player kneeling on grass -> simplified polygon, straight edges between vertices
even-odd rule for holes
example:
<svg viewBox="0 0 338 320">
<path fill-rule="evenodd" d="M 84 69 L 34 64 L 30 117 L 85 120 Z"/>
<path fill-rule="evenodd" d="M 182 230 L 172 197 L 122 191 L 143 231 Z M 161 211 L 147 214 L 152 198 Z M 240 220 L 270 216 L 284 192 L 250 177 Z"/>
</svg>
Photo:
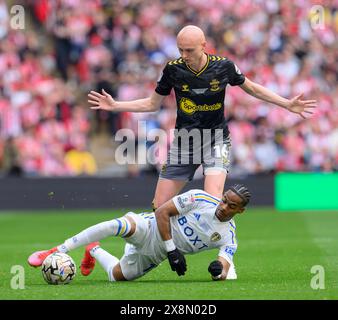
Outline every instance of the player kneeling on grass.
<svg viewBox="0 0 338 320">
<path fill-rule="evenodd" d="M 180 276 L 185 274 L 187 267 L 184 254 L 191 254 L 207 250 L 219 248 L 218 260 L 211 262 L 208 269 L 211 274 L 213 280 L 236 279 L 237 275 L 233 267 L 233 256 L 237 248 L 237 244 L 235 236 L 235 224 L 232 218 L 238 213 L 242 213 L 250 199 L 250 193 L 247 188 L 241 185 L 234 185 L 225 192 L 220 200 L 201 190 L 195 189 L 174 197 L 162 205 L 153 213 L 143 213 L 137 214 L 129 212 L 123 217 L 100 223 L 88 228 L 68 239 L 62 244 L 52 249 L 33 253 L 27 260 L 30 265 L 36 267 L 40 266 L 48 255 L 57 251 L 66 253 L 81 246 L 87 245 L 81 265 L 81 273 L 87 277 L 94 269 L 96 260 L 100 263 L 108 275 L 110 281 L 132 280 L 142 276 L 168 258 L 172 270 Z M 109 236 L 122 236 L 126 241 L 125 252 L 120 260 L 101 248 L 98 241 Z"/>
</svg>

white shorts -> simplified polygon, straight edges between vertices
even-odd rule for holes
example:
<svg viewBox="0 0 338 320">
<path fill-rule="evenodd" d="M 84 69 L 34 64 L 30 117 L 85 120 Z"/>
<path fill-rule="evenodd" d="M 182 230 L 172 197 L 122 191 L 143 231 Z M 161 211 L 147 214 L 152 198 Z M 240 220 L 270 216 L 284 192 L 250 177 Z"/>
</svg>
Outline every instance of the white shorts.
<svg viewBox="0 0 338 320">
<path fill-rule="evenodd" d="M 132 218 L 136 224 L 136 228 L 135 232 L 131 237 L 125 238 L 126 243 L 124 254 L 120 260 L 121 269 L 125 279 L 132 280 L 141 277 L 154 268 L 167 257 L 164 249 L 158 245 L 158 241 L 153 238 L 155 237 L 153 224 L 157 222 L 154 217 L 154 213 L 147 213 L 137 214 L 130 212 L 125 215 Z"/>
</svg>

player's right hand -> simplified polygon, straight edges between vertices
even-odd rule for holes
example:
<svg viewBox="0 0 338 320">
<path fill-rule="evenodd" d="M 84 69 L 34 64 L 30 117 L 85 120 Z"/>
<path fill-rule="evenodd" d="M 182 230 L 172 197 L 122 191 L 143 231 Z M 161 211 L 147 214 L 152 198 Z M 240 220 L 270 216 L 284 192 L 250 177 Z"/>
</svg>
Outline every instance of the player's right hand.
<svg viewBox="0 0 338 320">
<path fill-rule="evenodd" d="M 176 248 L 175 250 L 168 252 L 168 258 L 172 271 L 176 271 L 179 276 L 184 275 L 187 268 L 186 261 L 184 255 Z"/>
<path fill-rule="evenodd" d="M 107 93 L 103 88 L 102 91 L 102 95 L 98 92 L 94 91 L 90 91 L 88 95 L 88 102 L 93 106 L 89 107 L 94 110 L 102 109 L 103 110 L 110 111 L 114 111 L 114 107 L 116 103 L 116 102 L 112 97 L 111 95 Z"/>
</svg>

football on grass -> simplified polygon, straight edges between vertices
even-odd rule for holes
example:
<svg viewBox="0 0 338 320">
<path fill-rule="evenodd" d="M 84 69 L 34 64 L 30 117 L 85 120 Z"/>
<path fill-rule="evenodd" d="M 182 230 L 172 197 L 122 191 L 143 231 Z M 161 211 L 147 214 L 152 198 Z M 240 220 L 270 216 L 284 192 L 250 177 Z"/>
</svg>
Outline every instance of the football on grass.
<svg viewBox="0 0 338 320">
<path fill-rule="evenodd" d="M 45 281 L 49 284 L 57 285 L 66 284 L 70 283 L 76 275 L 76 267 L 75 263 L 71 257 L 68 254 L 56 252 L 47 256 L 42 265 L 42 274 Z"/>
</svg>

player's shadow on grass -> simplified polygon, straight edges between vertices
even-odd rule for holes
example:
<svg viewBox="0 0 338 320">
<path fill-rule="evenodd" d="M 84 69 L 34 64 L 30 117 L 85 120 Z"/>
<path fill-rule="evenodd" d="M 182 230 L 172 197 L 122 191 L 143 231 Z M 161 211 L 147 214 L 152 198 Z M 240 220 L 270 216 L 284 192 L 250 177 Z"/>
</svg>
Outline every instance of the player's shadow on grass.
<svg viewBox="0 0 338 320">
<path fill-rule="evenodd" d="M 69 285 L 74 286 L 89 286 L 106 284 L 107 285 L 116 285 L 114 284 L 123 285 L 140 284 L 144 285 L 149 284 L 149 285 L 158 284 L 165 283 L 163 284 L 168 284 L 172 283 L 173 284 L 184 283 L 188 284 L 193 283 L 193 284 L 202 283 L 210 283 L 210 280 L 207 279 L 203 280 L 186 280 L 182 279 L 174 280 L 165 279 L 161 280 L 142 280 L 126 281 L 110 282 L 104 279 L 100 280 L 90 280 L 85 279 L 83 280 L 75 281 L 71 284 Z"/>
<path fill-rule="evenodd" d="M 172 283 L 203 283 L 210 282 L 210 280 L 209 279 L 197 280 L 190 280 L 180 279 L 174 280 L 168 279 L 165 279 L 161 280 L 145 280 L 133 281 L 133 282 L 154 284 L 163 283 L 167 283 L 165 284 Z"/>
</svg>

